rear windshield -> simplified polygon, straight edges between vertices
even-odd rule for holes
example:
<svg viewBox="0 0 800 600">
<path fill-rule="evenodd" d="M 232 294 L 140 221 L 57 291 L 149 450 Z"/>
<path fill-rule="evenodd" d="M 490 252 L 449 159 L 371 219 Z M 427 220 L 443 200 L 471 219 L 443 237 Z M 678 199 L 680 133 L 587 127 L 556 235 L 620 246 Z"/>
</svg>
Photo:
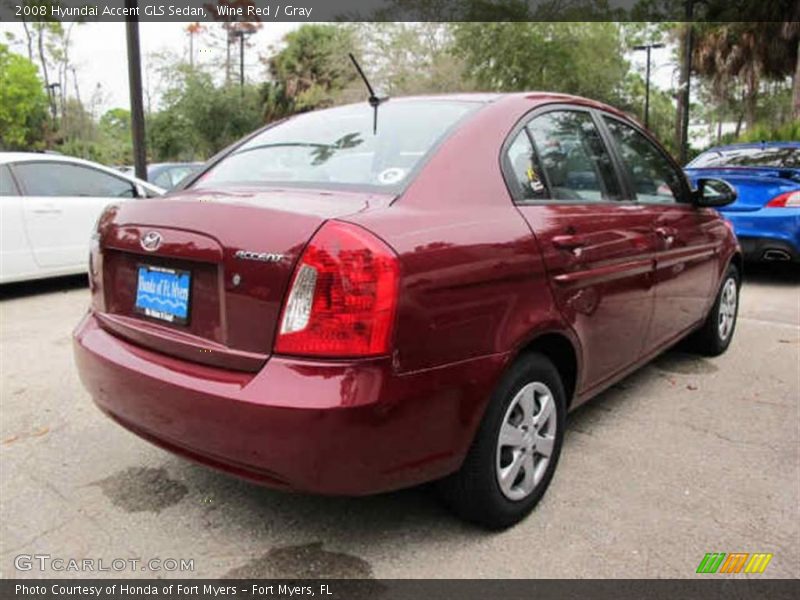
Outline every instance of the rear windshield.
<svg viewBox="0 0 800 600">
<path fill-rule="evenodd" d="M 767 147 L 765 148 L 742 148 L 723 150 L 712 150 L 700 155 L 688 167 L 701 168 L 742 167 L 769 167 L 800 168 L 800 148 L 784 147 Z"/>
<path fill-rule="evenodd" d="M 379 105 L 376 124 L 374 110 L 367 102 L 302 114 L 269 128 L 237 148 L 202 176 L 193 187 L 218 187 L 222 185 L 251 184 L 310 185 L 314 187 L 366 187 L 395 192 L 406 184 L 411 173 L 449 129 L 468 113 L 481 105 L 473 102 L 447 101 L 389 101 Z"/>
</svg>

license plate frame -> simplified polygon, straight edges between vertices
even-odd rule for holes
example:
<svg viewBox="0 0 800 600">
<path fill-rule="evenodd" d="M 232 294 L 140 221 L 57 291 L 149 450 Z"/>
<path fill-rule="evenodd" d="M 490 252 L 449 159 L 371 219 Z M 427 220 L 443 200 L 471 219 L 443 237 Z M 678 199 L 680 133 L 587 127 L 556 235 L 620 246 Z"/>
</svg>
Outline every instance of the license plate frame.
<svg viewBox="0 0 800 600">
<path fill-rule="evenodd" d="M 139 263 L 137 267 L 137 273 L 136 292 L 134 300 L 134 312 L 163 323 L 185 325 L 189 322 L 191 303 L 192 273 L 188 270 L 178 269 L 149 264 Z M 150 281 L 152 289 L 141 291 L 142 281 Z M 185 290 L 185 300 L 181 297 Z"/>
</svg>

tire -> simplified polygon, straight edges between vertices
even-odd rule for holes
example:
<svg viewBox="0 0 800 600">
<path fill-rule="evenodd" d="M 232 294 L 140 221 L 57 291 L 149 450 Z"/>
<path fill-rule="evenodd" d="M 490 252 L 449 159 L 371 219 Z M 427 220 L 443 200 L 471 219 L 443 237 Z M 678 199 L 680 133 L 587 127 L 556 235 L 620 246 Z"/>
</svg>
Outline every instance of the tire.
<svg viewBox="0 0 800 600">
<path fill-rule="evenodd" d="M 563 442 L 566 419 L 566 397 L 560 376 L 552 362 L 542 355 L 532 353 L 521 356 L 509 369 L 496 387 L 472 445 L 460 470 L 438 483 L 438 491 L 445 504 L 461 518 L 489 529 L 498 530 L 512 526 L 527 516 L 545 494 L 555 471 Z M 500 473 L 507 474 L 501 484 Z M 505 433 L 501 444 L 501 430 Z"/>
<path fill-rule="evenodd" d="M 718 356 L 725 352 L 731 343 L 735 330 L 739 304 L 739 293 L 741 285 L 741 278 L 738 268 L 734 265 L 729 265 L 721 284 L 713 306 L 708 315 L 703 325 L 690 339 L 691 348 L 698 353 L 708 356 Z"/>
</svg>

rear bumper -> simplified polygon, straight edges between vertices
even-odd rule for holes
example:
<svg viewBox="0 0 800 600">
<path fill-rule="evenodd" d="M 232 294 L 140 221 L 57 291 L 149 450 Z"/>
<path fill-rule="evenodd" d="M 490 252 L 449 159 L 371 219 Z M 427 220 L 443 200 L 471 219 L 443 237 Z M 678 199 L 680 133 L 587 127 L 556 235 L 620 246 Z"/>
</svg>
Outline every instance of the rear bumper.
<svg viewBox="0 0 800 600">
<path fill-rule="evenodd" d="M 74 353 L 81 379 L 100 409 L 134 433 L 177 454 L 268 486 L 325 494 L 360 495 L 391 490 L 439 478 L 457 469 L 463 460 L 493 386 L 505 363 L 505 356 L 497 355 L 405 375 L 395 374 L 390 359 L 343 363 L 272 357 L 258 374 L 228 371 L 168 357 L 121 340 L 100 327 L 95 317 L 89 312 L 74 332 Z"/>
<path fill-rule="evenodd" d="M 800 262 L 800 208 L 764 208 L 759 210 L 750 212 L 725 212 L 724 216 L 734 225 L 734 229 L 741 244 L 746 260 L 768 260 L 772 257 L 780 256 L 780 253 L 786 253 L 790 260 Z"/>
<path fill-rule="evenodd" d="M 756 238 L 743 237 L 739 238 L 743 254 L 746 260 L 750 261 L 781 262 L 791 262 L 800 263 L 800 251 L 789 243 L 781 239 L 765 238 Z"/>
</svg>

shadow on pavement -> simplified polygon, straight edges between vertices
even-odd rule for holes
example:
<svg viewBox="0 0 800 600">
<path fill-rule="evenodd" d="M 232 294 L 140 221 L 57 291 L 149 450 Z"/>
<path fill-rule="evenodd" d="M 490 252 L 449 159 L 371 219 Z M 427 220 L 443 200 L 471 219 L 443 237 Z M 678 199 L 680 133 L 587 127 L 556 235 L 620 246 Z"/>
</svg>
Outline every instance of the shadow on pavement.
<svg viewBox="0 0 800 600">
<path fill-rule="evenodd" d="M 88 280 L 85 274 L 76 275 L 20 282 L 6 284 L 0 285 L 0 300 L 6 300 L 26 297 L 58 292 L 64 292 L 88 287 Z"/>
<path fill-rule="evenodd" d="M 788 286 L 795 286 L 800 284 L 800 265 L 788 263 L 769 263 L 762 262 L 758 263 L 747 263 L 744 267 L 744 279 L 745 285 L 749 283 L 767 283 L 775 285 Z"/>
</svg>

